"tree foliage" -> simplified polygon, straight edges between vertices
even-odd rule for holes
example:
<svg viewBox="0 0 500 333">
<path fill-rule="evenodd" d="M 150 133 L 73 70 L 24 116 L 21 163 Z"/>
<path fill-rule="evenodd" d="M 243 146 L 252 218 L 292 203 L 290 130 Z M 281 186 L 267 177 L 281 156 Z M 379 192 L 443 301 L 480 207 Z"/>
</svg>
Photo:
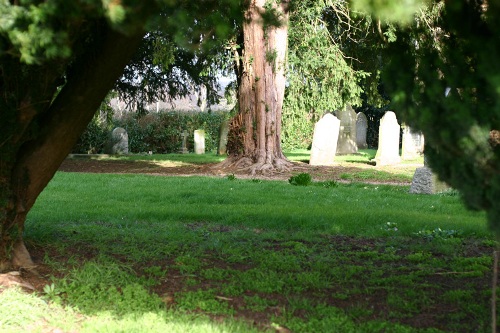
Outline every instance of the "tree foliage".
<svg viewBox="0 0 500 333">
<path fill-rule="evenodd" d="M 322 0 L 318 1 L 308 0 L 293 3 L 290 15 L 289 52 L 288 56 L 289 66 L 287 74 L 288 84 L 283 114 L 283 139 L 286 148 L 307 148 L 311 143 L 314 123 L 322 117 L 324 113 L 333 111 L 343 107 L 347 104 L 361 105 L 363 92 L 372 102 L 380 104 L 381 100 L 377 90 L 379 62 L 377 47 L 380 39 L 373 29 L 372 19 L 368 16 L 351 11 L 345 1 Z"/>
<path fill-rule="evenodd" d="M 425 153 L 433 170 L 438 173 L 439 177 L 461 192 L 468 207 L 487 211 L 490 226 L 500 235 L 500 138 L 500 64 L 497 57 L 500 46 L 500 27 L 497 22 L 500 17 L 500 5 L 494 1 L 471 1 L 455 2 L 434 1 L 426 8 L 420 8 L 416 14 L 414 24 L 398 29 L 395 42 L 389 44 L 386 68 L 384 72 L 384 82 L 392 100 L 394 108 L 403 121 L 424 133 L 426 142 Z"/>
<path fill-rule="evenodd" d="M 40 193 L 48 183 L 91 119 L 108 92 L 122 73 L 148 31 L 161 31 L 184 50 L 191 43 L 209 43 L 230 32 L 233 25 L 232 20 L 241 19 L 240 3 L 236 0 L 209 0 L 198 2 L 179 0 L 144 0 L 114 1 L 89 0 L 81 1 L 49 0 L 0 0 L 0 108 L 1 112 L 0 133 L 0 271 L 12 265 L 32 265 L 22 239 L 25 218 Z M 131 71 L 140 71 L 139 66 Z M 166 63 L 171 60 L 165 56 Z"/>
</svg>

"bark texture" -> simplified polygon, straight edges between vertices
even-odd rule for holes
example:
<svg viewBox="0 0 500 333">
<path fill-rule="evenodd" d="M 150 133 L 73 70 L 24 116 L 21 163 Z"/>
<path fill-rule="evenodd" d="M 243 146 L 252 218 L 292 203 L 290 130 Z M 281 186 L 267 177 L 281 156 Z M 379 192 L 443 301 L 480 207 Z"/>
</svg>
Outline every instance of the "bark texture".
<svg viewBox="0 0 500 333">
<path fill-rule="evenodd" d="M 282 153 L 280 138 L 281 128 L 281 117 L 285 86 L 285 74 L 288 26 L 288 1 L 272 2 L 261 0 L 251 0 L 245 14 L 245 20 L 243 24 L 243 49 L 239 65 L 241 75 L 239 79 L 239 114 L 231 121 L 228 139 L 228 150 L 229 158 L 223 165 L 246 168 L 253 174 L 257 172 L 265 172 L 286 170 L 290 163 Z M 278 26 L 275 21 L 268 22 L 262 18 L 271 13 L 280 20 Z"/>
<path fill-rule="evenodd" d="M 143 36 L 142 30 L 126 35 L 113 30 L 104 22 L 99 22 L 92 27 L 93 31 L 84 33 L 75 43 L 86 41 L 85 48 L 70 61 L 32 68 L 13 61 L 11 68 L 17 69 L 19 75 L 29 67 L 37 76 L 30 81 L 26 81 L 26 76 L 16 79 L 16 73 L 4 66 L 0 70 L 1 77 L 0 86 L 2 97 L 2 121 L 6 120 L 8 124 L 2 124 L 3 132 L 0 136 L 0 271 L 18 267 L 30 268 L 33 264 L 22 238 L 26 216 L 41 192 L 52 178 L 60 165 L 68 154 L 105 97 L 138 47 Z M 64 74 L 66 82 L 54 100 L 53 97 Z M 24 94 L 20 89 L 25 89 Z"/>
</svg>

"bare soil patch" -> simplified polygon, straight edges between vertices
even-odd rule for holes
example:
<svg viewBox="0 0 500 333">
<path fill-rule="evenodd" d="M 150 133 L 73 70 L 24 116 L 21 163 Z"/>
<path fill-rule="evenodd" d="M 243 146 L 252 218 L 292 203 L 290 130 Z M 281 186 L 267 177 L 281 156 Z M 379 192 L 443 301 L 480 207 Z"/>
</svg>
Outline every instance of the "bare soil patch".
<svg viewBox="0 0 500 333">
<path fill-rule="evenodd" d="M 205 164 L 193 164 L 177 166 L 171 166 L 151 161 L 131 161 L 109 160 L 83 159 L 66 159 L 62 164 L 59 170 L 65 172 L 102 173 L 127 174 L 144 174 L 166 176 L 199 176 L 224 177 L 231 174 L 243 179 L 250 178 L 256 178 L 264 180 L 287 180 L 292 176 L 301 173 L 310 173 L 314 181 L 345 181 L 342 176 L 346 174 L 354 175 L 371 170 L 384 171 L 388 174 L 383 180 L 372 177 L 363 177 L 363 181 L 369 183 L 381 183 L 397 185 L 410 185 L 410 182 L 401 180 L 397 175 L 395 171 L 405 169 L 414 171 L 417 166 L 412 165 L 388 167 L 376 167 L 368 164 L 356 163 L 340 163 L 334 166 L 312 166 L 306 163 L 298 162 L 292 162 L 292 166 L 289 171 L 281 172 L 276 172 L 251 176 L 249 171 L 233 168 L 221 168 L 219 163 Z M 394 172 L 393 178 L 389 175 Z"/>
</svg>

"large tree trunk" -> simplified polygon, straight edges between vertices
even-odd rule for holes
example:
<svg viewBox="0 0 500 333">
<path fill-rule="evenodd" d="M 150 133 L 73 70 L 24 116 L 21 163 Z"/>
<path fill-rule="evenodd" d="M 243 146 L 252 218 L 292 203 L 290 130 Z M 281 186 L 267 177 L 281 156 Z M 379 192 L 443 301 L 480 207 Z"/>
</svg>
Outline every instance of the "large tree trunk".
<svg viewBox="0 0 500 333">
<path fill-rule="evenodd" d="M 239 114 L 231 121 L 228 142 L 228 150 L 229 158 L 223 165 L 247 168 L 252 173 L 286 169 L 291 164 L 282 153 L 280 138 L 282 106 L 284 98 L 288 24 L 288 1 L 282 1 L 278 4 L 272 1 L 272 9 L 266 7 L 266 0 L 252 0 L 247 8 L 243 25 L 243 53 L 240 59 L 241 76 L 239 82 Z M 263 15 L 266 11 L 278 14 L 280 24 L 277 26 L 263 20 Z"/>
<path fill-rule="evenodd" d="M 22 238 L 26 216 L 38 196 L 54 175 L 58 168 L 90 121 L 100 104 L 123 70 L 142 40 L 143 32 L 139 31 L 127 36 L 114 31 L 105 22 L 97 23 L 93 35 L 87 35 L 86 40 L 92 40 L 77 58 L 73 58 L 69 72 L 60 66 L 57 70 L 49 66 L 37 67 L 33 70 L 38 76 L 28 83 L 24 82 L 7 73 L 8 68 L 0 68 L 0 84 L 2 121 L 7 121 L 7 125 L 2 123 L 0 137 L 0 271 L 17 267 L 29 267 L 33 265 Z M 65 73 L 66 83 L 55 99 L 53 97 L 57 87 L 56 81 Z M 20 72 L 33 67 L 16 63 L 11 68 L 18 68 Z M 19 84 L 34 87 L 24 92 L 19 92 Z"/>
</svg>

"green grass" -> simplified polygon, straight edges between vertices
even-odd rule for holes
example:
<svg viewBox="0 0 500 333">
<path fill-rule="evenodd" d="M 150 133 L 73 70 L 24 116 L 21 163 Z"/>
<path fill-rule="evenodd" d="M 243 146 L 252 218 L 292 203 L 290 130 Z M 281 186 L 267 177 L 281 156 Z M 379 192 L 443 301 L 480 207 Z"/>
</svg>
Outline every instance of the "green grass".
<svg viewBox="0 0 500 333">
<path fill-rule="evenodd" d="M 59 327 L 64 330 L 107 332 L 135 331 L 140 332 L 238 332 L 271 331 L 286 326 L 294 332 L 445 332 L 488 332 L 492 252 L 496 244 L 486 227 L 484 214 L 465 210 L 458 195 L 409 195 L 408 187 L 354 184 L 293 186 L 283 181 L 260 181 L 222 178 L 176 177 L 58 173 L 40 197 L 28 217 L 25 236 L 29 249 L 44 249 L 43 261 L 57 273 L 51 285 L 37 296 L 17 293 L 20 311 L 27 314 L 21 321 L 1 322 L 6 331 L 21 331 L 33 326 Z M 10 307 L 0 307 L 0 318 L 10 318 L 14 313 Z M 256 319 L 257 325 L 248 324 Z"/>
</svg>

